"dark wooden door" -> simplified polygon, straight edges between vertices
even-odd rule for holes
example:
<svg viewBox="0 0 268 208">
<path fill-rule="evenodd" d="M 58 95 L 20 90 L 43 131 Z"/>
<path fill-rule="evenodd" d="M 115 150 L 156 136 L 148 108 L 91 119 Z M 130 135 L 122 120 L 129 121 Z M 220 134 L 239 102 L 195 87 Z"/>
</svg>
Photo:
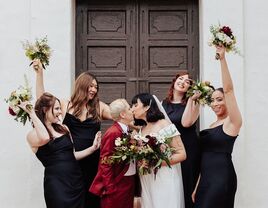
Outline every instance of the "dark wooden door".
<svg viewBox="0 0 268 208">
<path fill-rule="evenodd" d="M 198 0 L 77 0 L 76 13 L 76 76 L 82 72 L 88 70 L 97 76 L 100 84 L 100 99 L 105 102 L 108 103 L 117 98 L 122 97 L 130 101 L 135 94 L 142 92 L 149 92 L 157 95 L 161 100 L 165 97 L 171 81 L 175 74 L 182 70 L 188 70 L 193 77 L 197 78 L 199 74 L 199 45 L 198 41 L 199 37 L 198 20 Z"/>
</svg>

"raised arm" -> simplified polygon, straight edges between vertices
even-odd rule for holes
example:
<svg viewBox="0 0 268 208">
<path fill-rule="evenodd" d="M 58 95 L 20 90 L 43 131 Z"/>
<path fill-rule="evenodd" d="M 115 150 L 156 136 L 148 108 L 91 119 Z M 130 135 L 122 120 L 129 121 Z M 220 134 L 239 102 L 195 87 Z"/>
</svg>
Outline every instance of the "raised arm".
<svg viewBox="0 0 268 208">
<path fill-rule="evenodd" d="M 34 126 L 34 129 L 29 132 L 27 136 L 27 140 L 33 151 L 36 152 L 38 147 L 42 146 L 49 142 L 50 141 L 50 137 L 48 132 L 45 126 L 44 125 L 37 116 L 34 110 L 35 109 L 32 109 L 26 108 L 26 105 L 30 104 L 28 103 L 23 103 L 19 106 L 23 109 L 28 113 L 31 118 L 32 121 Z"/>
<path fill-rule="evenodd" d="M 36 73 L 36 99 L 38 99 L 45 91 L 43 77 L 43 68 L 41 63 L 39 59 L 35 59 L 33 62 L 33 67 Z"/>
<path fill-rule="evenodd" d="M 102 120 L 112 120 L 112 116 L 111 115 L 109 106 L 103 102 L 100 101 L 100 115 Z"/>
<path fill-rule="evenodd" d="M 225 123 L 224 124 L 224 130 L 231 135 L 232 135 L 236 136 L 239 132 L 240 128 L 242 124 L 242 119 L 241 114 L 239 108 L 237 104 L 236 98 L 234 93 L 234 89 L 231 77 L 225 56 L 225 48 L 222 46 L 218 46 L 216 52 L 219 53 L 220 57 L 221 72 L 222 76 L 222 81 L 226 105 L 228 112 L 228 116 Z"/>
<path fill-rule="evenodd" d="M 187 100 L 187 103 L 184 112 L 182 116 L 182 120 L 181 122 L 183 127 L 189 127 L 193 125 L 195 123 L 199 116 L 199 111 L 200 105 L 195 101 L 200 95 L 201 94 L 197 92 L 196 94 L 195 94 Z"/>
</svg>

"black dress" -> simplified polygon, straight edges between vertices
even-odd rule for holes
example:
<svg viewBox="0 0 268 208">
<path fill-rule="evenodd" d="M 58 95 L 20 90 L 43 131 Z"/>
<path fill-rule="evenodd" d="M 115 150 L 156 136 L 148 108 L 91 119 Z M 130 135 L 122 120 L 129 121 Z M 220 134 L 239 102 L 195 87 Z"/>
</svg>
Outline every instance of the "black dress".
<svg viewBox="0 0 268 208">
<path fill-rule="evenodd" d="M 100 122 L 96 121 L 91 118 L 87 118 L 85 121 L 81 121 L 77 118 L 71 114 L 66 113 L 63 123 L 68 126 L 71 133 L 76 151 L 84 150 L 92 145 L 96 134 L 100 129 Z M 92 154 L 81 160 L 79 160 L 79 164 L 83 173 L 85 186 L 86 196 L 85 208 L 100 208 L 100 198 L 97 196 L 89 192 L 89 188 L 95 177 L 97 173 L 100 154 L 99 149 Z"/>
<path fill-rule="evenodd" d="M 224 133 L 223 128 L 223 124 L 214 128 L 204 130 L 200 132 L 202 148 L 201 172 L 201 176 L 199 184 L 196 195 L 196 199 L 195 208 L 234 208 L 234 202 L 235 194 L 237 186 L 237 180 L 231 157 L 231 155 L 236 137 L 230 136 Z"/>
<path fill-rule="evenodd" d="M 179 132 L 186 151 L 187 159 L 181 163 L 181 166 L 183 182 L 184 190 L 185 208 L 192 208 L 194 205 L 191 196 L 193 192 L 199 175 L 200 169 L 200 147 L 199 138 L 197 134 L 196 123 L 187 128 L 183 127 L 181 123 L 182 116 L 186 106 L 182 104 L 178 103 L 169 103 L 164 100 L 162 104 L 172 123 L 174 123 Z"/>
<path fill-rule="evenodd" d="M 82 173 L 76 160 L 73 153 L 73 145 L 70 138 L 68 134 L 67 134 L 60 137 L 50 141 L 50 142 L 43 146 L 39 147 L 36 153 L 37 158 L 41 161 L 45 168 L 44 177 L 44 189 L 45 201 L 48 208 L 84 208 L 84 200 L 85 194 Z"/>
</svg>

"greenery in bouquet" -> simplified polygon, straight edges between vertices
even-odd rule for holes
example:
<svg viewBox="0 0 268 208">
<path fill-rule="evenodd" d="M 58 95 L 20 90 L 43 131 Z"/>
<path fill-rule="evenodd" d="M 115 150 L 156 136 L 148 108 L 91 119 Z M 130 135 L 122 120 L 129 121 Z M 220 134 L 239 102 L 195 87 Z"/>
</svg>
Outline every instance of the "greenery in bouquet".
<svg viewBox="0 0 268 208">
<path fill-rule="evenodd" d="M 9 97 L 10 98 L 5 99 L 9 106 L 8 107 L 8 111 L 11 116 L 15 117 L 15 120 L 22 123 L 23 123 L 24 126 L 27 120 L 31 121 L 30 120 L 30 117 L 28 113 L 23 110 L 19 105 L 23 102 L 30 101 L 32 98 L 32 94 L 31 89 L 28 84 L 28 80 L 27 80 L 26 76 L 24 76 L 25 80 L 25 85 L 23 86 L 18 86 L 20 87 L 16 90 L 12 91 Z M 26 107 L 30 109 L 30 108 L 34 107 L 30 104 L 29 103 Z"/>
<path fill-rule="evenodd" d="M 131 135 L 129 134 L 123 134 L 122 137 L 120 137 L 116 138 L 115 142 L 115 146 L 113 154 L 109 157 L 108 158 L 104 158 L 102 162 L 105 163 L 111 164 L 123 162 L 129 163 L 135 159 L 137 152 L 137 142 L 135 139 L 131 138 Z"/>
<path fill-rule="evenodd" d="M 236 38 L 233 34 L 233 32 L 229 26 L 221 26 L 220 24 L 218 25 L 211 25 L 210 27 L 210 31 L 212 35 L 212 36 L 208 43 L 210 47 L 211 46 L 217 46 L 222 45 L 226 48 L 226 52 L 230 52 L 231 51 L 240 55 L 241 55 L 240 51 L 239 50 L 236 46 Z"/>
<path fill-rule="evenodd" d="M 210 82 L 208 81 L 203 82 L 199 81 L 197 82 L 193 82 L 193 83 L 189 88 L 186 94 L 186 97 L 190 97 L 194 95 L 197 92 L 201 93 L 201 94 L 197 100 L 196 98 L 196 102 L 202 105 L 210 105 L 211 103 L 211 96 L 214 91 L 214 87 L 210 85 Z"/>
<path fill-rule="evenodd" d="M 47 37 L 43 37 L 45 38 L 36 39 L 34 43 L 29 43 L 31 42 L 27 41 L 24 43 L 23 42 L 23 47 L 25 50 L 25 54 L 31 61 L 35 60 L 33 59 L 39 59 L 42 64 L 42 65 L 45 70 L 45 66 L 48 66 L 49 64 L 49 60 L 51 56 L 51 49 L 47 42 L 48 42 Z M 33 63 L 33 62 L 30 63 L 31 66 Z"/>
<path fill-rule="evenodd" d="M 138 172 L 142 175 L 150 174 L 153 170 L 156 175 L 158 169 L 161 168 L 162 161 L 165 161 L 170 168 L 170 164 L 169 157 L 173 154 L 174 149 L 169 146 L 172 136 L 163 137 L 157 134 L 153 135 L 154 134 L 143 136 L 139 134 L 134 135 L 127 134 L 123 134 L 123 136 L 115 139 L 115 145 L 114 150 L 112 155 L 108 157 L 102 159 L 102 163 L 107 164 L 113 164 L 122 162 L 129 163 L 133 161 L 136 161 L 138 165 Z M 175 132 L 171 132 L 171 136 L 172 134 Z"/>
</svg>

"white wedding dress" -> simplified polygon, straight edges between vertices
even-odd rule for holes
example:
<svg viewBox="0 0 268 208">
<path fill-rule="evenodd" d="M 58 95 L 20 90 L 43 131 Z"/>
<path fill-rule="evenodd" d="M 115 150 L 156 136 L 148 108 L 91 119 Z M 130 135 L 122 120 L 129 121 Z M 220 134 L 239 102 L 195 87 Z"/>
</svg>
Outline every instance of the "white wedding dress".
<svg viewBox="0 0 268 208">
<path fill-rule="evenodd" d="M 140 175 L 141 187 L 142 187 L 141 200 L 141 207 L 144 208 L 184 208 L 184 198 L 182 177 L 181 170 L 181 166 L 179 162 L 178 164 L 172 165 L 170 169 L 168 166 L 163 166 L 160 168 L 155 176 L 152 170 L 151 174 L 144 175 Z M 174 124 L 170 124 L 159 131 L 158 134 L 162 136 L 170 136 L 171 131 L 173 136 L 180 135 Z"/>
</svg>

